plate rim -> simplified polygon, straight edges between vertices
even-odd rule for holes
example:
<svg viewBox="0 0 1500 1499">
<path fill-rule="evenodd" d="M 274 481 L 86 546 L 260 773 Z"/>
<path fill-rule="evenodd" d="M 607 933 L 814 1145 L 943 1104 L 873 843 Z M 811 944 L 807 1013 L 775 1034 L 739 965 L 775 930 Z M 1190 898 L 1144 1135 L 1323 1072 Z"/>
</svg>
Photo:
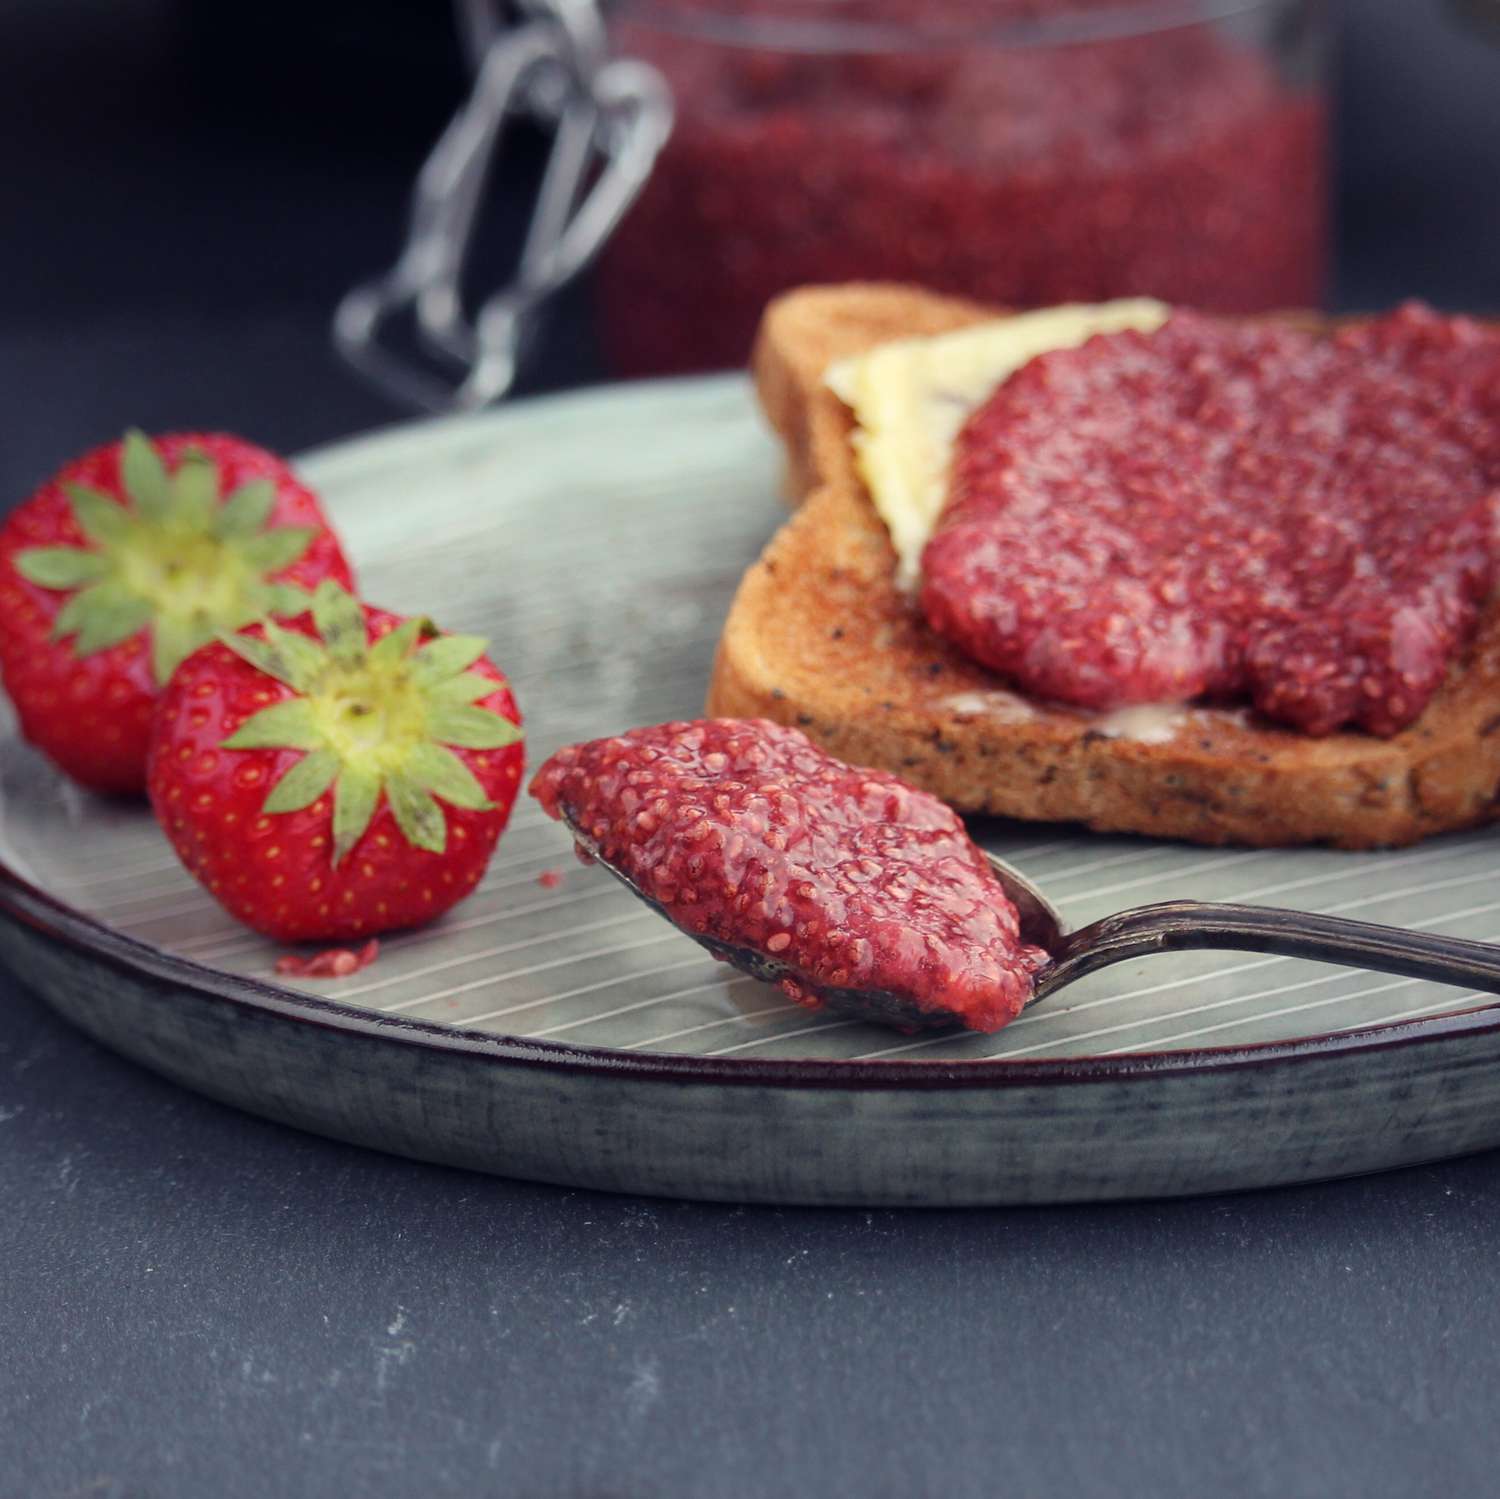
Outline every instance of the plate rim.
<svg viewBox="0 0 1500 1499">
<path fill-rule="evenodd" d="M 813 1057 L 754 1059 L 590 1046 L 490 1032 L 462 1031 L 439 1022 L 386 1014 L 214 967 L 126 934 L 34 884 L 0 855 L 0 915 L 93 960 L 143 979 L 279 1019 L 482 1060 L 644 1081 L 884 1090 L 1120 1083 L 1161 1076 L 1195 1075 L 1346 1056 L 1368 1051 L 1457 1041 L 1500 1030 L 1500 998 L 1427 1015 L 1282 1040 L 1080 1057 L 839 1060 Z M 743 372 L 604 383 L 526 397 L 491 411 L 393 422 L 311 448 L 292 460 L 296 468 L 326 466 L 359 453 L 364 459 L 437 432 L 508 423 L 548 409 L 679 389 L 749 384 Z"/>
<path fill-rule="evenodd" d="M 1500 1001 L 1352 1030 L 1240 1045 L 1067 1058 L 1008 1059 L 979 1057 L 925 1061 L 908 1059 L 849 1061 L 819 1058 L 741 1059 L 587 1046 L 496 1033 L 461 1031 L 438 1022 L 385 1014 L 216 968 L 125 934 L 33 885 L 0 859 L 0 914 L 82 955 L 162 987 L 173 983 L 198 997 L 224 1002 L 274 1018 L 484 1060 L 635 1080 L 772 1086 L 887 1090 L 1118 1083 L 1154 1077 L 1235 1071 L 1448 1041 L 1500 1031 Z"/>
</svg>

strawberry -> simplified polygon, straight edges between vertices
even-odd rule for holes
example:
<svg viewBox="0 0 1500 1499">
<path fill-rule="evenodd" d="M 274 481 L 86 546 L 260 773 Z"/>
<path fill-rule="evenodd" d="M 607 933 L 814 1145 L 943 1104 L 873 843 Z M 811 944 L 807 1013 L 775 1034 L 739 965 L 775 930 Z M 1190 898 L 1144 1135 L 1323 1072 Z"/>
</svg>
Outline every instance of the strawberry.
<svg viewBox="0 0 1500 1499">
<path fill-rule="evenodd" d="M 476 637 L 439 634 L 429 623 L 362 606 L 335 584 L 325 581 L 314 594 L 312 612 L 280 626 L 271 621 L 202 648 L 180 666 L 161 701 L 149 761 L 149 791 L 156 816 L 186 867 L 242 922 L 280 941 L 346 941 L 433 918 L 471 892 L 483 874 L 516 797 L 523 761 L 519 711 L 506 683 Z"/>
<path fill-rule="evenodd" d="M 0 536 L 0 675 L 18 711 L 25 736 L 74 779 L 99 792 L 142 791 L 153 707 L 179 661 L 224 630 L 234 630 L 266 615 L 291 615 L 307 610 L 311 588 L 326 577 L 352 587 L 350 569 L 316 499 L 278 458 L 233 436 L 173 435 L 153 439 L 134 431 L 66 466 L 8 516 Z"/>
</svg>

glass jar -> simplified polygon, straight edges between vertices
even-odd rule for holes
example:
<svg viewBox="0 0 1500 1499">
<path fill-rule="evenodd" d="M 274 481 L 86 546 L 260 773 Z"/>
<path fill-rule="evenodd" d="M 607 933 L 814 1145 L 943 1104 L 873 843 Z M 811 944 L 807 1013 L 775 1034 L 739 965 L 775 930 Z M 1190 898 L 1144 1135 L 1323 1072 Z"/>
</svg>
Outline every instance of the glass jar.
<svg viewBox="0 0 1500 1499">
<path fill-rule="evenodd" d="M 1325 17 L 1322 0 L 689 0 L 622 0 L 612 11 L 612 50 L 653 62 L 669 79 L 678 122 L 646 188 L 606 251 L 595 279 L 606 352 L 619 373 L 644 374 L 743 365 L 765 301 L 795 284 L 892 279 L 1018 307 L 1143 293 L 1226 313 L 1318 304 L 1323 294 L 1327 238 Z"/>
</svg>

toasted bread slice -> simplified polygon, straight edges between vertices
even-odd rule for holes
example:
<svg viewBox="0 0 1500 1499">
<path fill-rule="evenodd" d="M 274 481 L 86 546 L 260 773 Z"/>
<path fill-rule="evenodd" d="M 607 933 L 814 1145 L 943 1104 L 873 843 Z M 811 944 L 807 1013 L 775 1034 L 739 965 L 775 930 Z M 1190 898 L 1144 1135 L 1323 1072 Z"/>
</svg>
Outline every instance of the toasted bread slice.
<svg viewBox="0 0 1500 1499">
<path fill-rule="evenodd" d="M 841 759 L 893 770 L 962 810 L 1218 844 L 1277 846 L 1324 842 L 1352 849 L 1399 845 L 1500 817 L 1500 600 L 1492 600 L 1477 635 L 1417 723 L 1390 740 L 1352 732 L 1319 739 L 1270 725 L 1244 712 L 1196 709 L 1140 720 L 1122 735 L 1119 720 L 1026 700 L 935 634 L 894 581 L 895 556 L 852 460 L 849 412 L 822 382 L 828 364 L 897 337 L 934 334 L 1000 315 L 1001 311 L 896 285 L 856 285 L 795 291 L 774 302 L 764 316 L 753 369 L 765 412 L 787 445 L 789 483 L 800 504 L 741 582 L 722 635 L 708 696 L 711 715 L 764 717 L 796 725 Z"/>
</svg>

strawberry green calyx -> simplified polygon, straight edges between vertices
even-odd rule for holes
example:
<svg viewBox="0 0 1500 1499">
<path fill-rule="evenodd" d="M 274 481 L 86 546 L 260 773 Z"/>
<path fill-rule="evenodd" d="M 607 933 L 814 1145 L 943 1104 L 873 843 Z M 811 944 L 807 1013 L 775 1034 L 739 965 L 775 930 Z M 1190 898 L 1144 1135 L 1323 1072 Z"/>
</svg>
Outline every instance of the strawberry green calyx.
<svg viewBox="0 0 1500 1499">
<path fill-rule="evenodd" d="M 221 501 L 220 468 L 205 452 L 189 448 L 171 472 L 146 434 L 132 430 L 121 446 L 120 476 L 126 504 L 99 490 L 76 484 L 64 485 L 86 545 L 33 547 L 17 553 L 14 564 L 23 577 L 40 587 L 71 592 L 52 625 L 55 640 L 73 636 L 73 648 L 81 657 L 103 651 L 151 627 L 153 679 L 162 686 L 185 657 L 226 630 L 236 630 L 269 614 L 294 615 L 309 607 L 309 593 L 296 585 L 270 580 L 305 555 L 317 532 L 312 527 L 268 525 L 277 495 L 271 479 L 251 479 Z"/>
<path fill-rule="evenodd" d="M 492 750 L 519 742 L 523 731 L 509 719 L 478 704 L 503 685 L 494 678 L 469 670 L 485 652 L 486 642 L 476 636 L 438 635 L 428 622 L 411 618 L 372 644 L 362 606 L 339 585 L 325 580 L 313 595 L 312 612 L 318 639 L 265 622 L 263 637 L 225 634 L 219 638 L 234 654 L 297 693 L 249 717 L 222 745 L 228 749 L 296 749 L 305 753 L 272 787 L 262 809 L 269 814 L 299 811 L 333 790 L 333 864 L 339 864 L 367 830 L 383 792 L 403 837 L 418 848 L 441 854 L 446 846 L 447 825 L 439 800 L 464 809 L 487 811 L 493 806 L 475 775 L 453 749 Z"/>
</svg>

